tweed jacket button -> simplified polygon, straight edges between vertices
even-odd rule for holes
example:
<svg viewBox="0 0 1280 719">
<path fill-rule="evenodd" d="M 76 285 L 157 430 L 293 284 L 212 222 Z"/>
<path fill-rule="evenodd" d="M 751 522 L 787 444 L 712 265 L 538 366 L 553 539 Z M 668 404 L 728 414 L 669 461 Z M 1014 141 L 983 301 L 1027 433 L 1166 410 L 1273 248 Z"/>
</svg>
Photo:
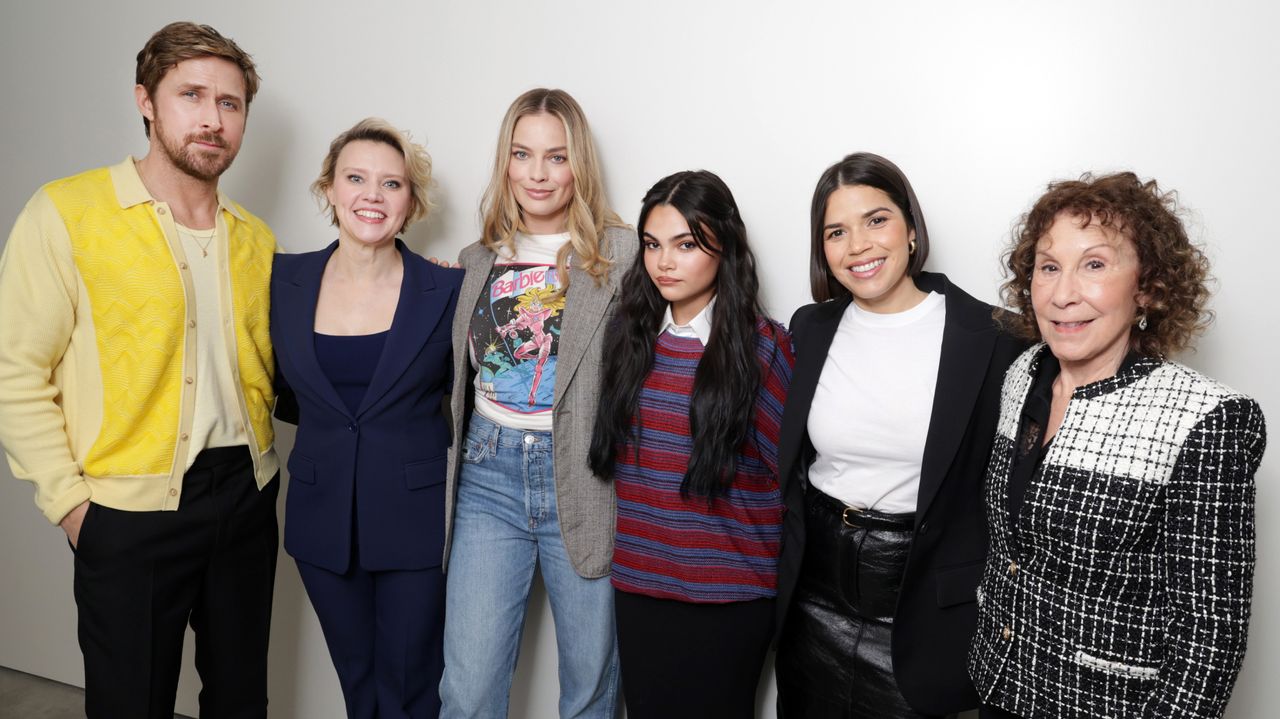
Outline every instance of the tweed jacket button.
<svg viewBox="0 0 1280 719">
<path fill-rule="evenodd" d="M 1001 636 L 1003 640 L 1007 641 L 1011 640 L 1013 634 L 1012 630 L 1009 626 L 1005 626 L 1001 632 Z"/>
<path fill-rule="evenodd" d="M 1011 562 L 1008 567 L 1008 574 L 1011 576 L 1016 576 L 1018 572 L 1019 567 L 1016 562 Z"/>
</svg>

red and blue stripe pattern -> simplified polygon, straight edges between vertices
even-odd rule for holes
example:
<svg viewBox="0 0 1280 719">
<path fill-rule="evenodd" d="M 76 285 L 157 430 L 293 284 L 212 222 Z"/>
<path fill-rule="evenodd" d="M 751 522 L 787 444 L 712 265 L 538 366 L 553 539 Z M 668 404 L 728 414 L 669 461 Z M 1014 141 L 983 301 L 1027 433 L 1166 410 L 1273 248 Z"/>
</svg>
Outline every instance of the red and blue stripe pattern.
<svg viewBox="0 0 1280 719">
<path fill-rule="evenodd" d="M 612 576 L 613 586 L 625 592 L 698 603 L 718 603 L 775 597 L 783 508 L 778 481 L 777 448 L 782 412 L 794 362 L 789 335 L 781 325 L 762 319 L 758 324 L 757 356 L 765 373 L 755 405 L 753 427 L 739 452 L 737 471 L 727 495 L 719 496 L 710 505 L 705 497 L 680 495 L 680 488 L 692 449 L 689 413 L 695 371 L 705 349 L 699 339 L 677 337 L 664 332 L 656 341 L 654 365 L 639 396 L 638 441 L 621 448 L 616 461 L 617 533 Z"/>
</svg>

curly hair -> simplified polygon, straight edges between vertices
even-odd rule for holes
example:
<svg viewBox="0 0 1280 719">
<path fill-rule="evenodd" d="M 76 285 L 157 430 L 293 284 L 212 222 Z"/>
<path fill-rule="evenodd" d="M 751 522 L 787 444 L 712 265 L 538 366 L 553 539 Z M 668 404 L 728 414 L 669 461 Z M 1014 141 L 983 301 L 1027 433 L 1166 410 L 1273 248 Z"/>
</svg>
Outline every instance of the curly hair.
<svg viewBox="0 0 1280 719">
<path fill-rule="evenodd" d="M 1130 171 L 1096 177 L 1087 172 L 1078 180 L 1054 181 L 1014 227 L 1011 243 L 1004 255 L 1006 280 L 1000 289 L 1004 305 L 1017 312 L 999 312 L 996 319 L 1008 330 L 1030 341 L 1042 340 L 1032 305 L 1031 286 L 1037 245 L 1059 216 L 1066 215 L 1086 225 L 1093 224 L 1112 229 L 1131 241 L 1139 259 L 1138 292 L 1146 297 L 1146 305 L 1138 311 L 1147 317 L 1147 329 L 1131 332 L 1131 348 L 1143 356 L 1161 357 L 1175 354 L 1191 346 L 1193 339 L 1209 325 L 1214 315 L 1204 307 L 1209 296 L 1209 259 L 1188 237 L 1174 191 L 1161 191 L 1155 179 L 1143 181 Z"/>
</svg>

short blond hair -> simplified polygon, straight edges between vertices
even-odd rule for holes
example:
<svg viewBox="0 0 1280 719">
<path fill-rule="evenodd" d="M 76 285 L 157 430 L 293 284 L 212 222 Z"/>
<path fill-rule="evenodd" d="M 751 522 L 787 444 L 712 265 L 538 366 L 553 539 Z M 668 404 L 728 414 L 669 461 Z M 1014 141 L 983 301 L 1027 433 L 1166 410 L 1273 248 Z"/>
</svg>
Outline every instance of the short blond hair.
<svg viewBox="0 0 1280 719">
<path fill-rule="evenodd" d="M 215 57 L 227 60 L 238 67 L 243 75 L 245 95 L 245 114 L 260 85 L 260 79 L 253 58 L 232 40 L 222 35 L 213 27 L 186 21 L 169 23 L 150 37 L 136 57 L 135 83 L 143 87 L 150 98 L 154 98 L 158 85 L 171 68 L 186 60 L 207 57 Z M 144 116 L 144 131 L 149 138 L 151 121 Z"/>
<path fill-rule="evenodd" d="M 348 144 L 357 141 L 367 141 L 385 144 L 400 152 L 405 161 L 406 177 L 410 186 L 411 208 L 399 232 L 403 232 L 413 223 L 426 217 L 431 207 L 429 196 L 432 166 L 430 156 L 422 145 L 412 141 L 409 133 L 398 129 L 385 120 L 377 117 L 370 117 L 362 120 L 336 137 L 330 144 L 328 152 L 322 162 L 321 174 L 311 185 L 311 190 L 324 212 L 330 215 L 331 224 L 336 226 L 338 222 L 336 210 L 328 200 L 327 192 L 335 183 L 336 163 L 341 152 Z"/>
</svg>

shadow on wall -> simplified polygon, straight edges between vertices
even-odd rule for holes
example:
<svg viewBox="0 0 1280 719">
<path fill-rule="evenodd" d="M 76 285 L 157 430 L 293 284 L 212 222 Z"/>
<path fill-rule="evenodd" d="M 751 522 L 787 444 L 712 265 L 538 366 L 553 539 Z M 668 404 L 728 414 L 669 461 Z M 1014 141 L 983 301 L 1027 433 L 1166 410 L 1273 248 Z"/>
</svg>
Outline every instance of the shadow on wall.
<svg viewBox="0 0 1280 719">
<path fill-rule="evenodd" d="M 431 211 L 427 218 L 410 227 L 402 238 L 406 245 L 415 252 L 425 257 L 435 257 L 453 263 L 458 259 L 451 250 L 440 249 L 447 247 L 450 236 L 455 230 L 448 218 L 456 213 L 448 212 L 452 205 L 448 192 L 441 184 L 436 184 L 430 189 Z"/>
<path fill-rule="evenodd" d="M 260 107 L 254 104 L 246 132 L 245 142 L 231 169 L 221 184 L 221 188 L 231 197 L 273 227 L 280 223 L 282 208 L 288 205 L 282 199 L 298 189 L 285 187 L 284 168 L 294 164 L 294 135 L 292 127 L 296 120 L 285 113 L 285 109 L 274 104 L 264 104 Z"/>
</svg>

